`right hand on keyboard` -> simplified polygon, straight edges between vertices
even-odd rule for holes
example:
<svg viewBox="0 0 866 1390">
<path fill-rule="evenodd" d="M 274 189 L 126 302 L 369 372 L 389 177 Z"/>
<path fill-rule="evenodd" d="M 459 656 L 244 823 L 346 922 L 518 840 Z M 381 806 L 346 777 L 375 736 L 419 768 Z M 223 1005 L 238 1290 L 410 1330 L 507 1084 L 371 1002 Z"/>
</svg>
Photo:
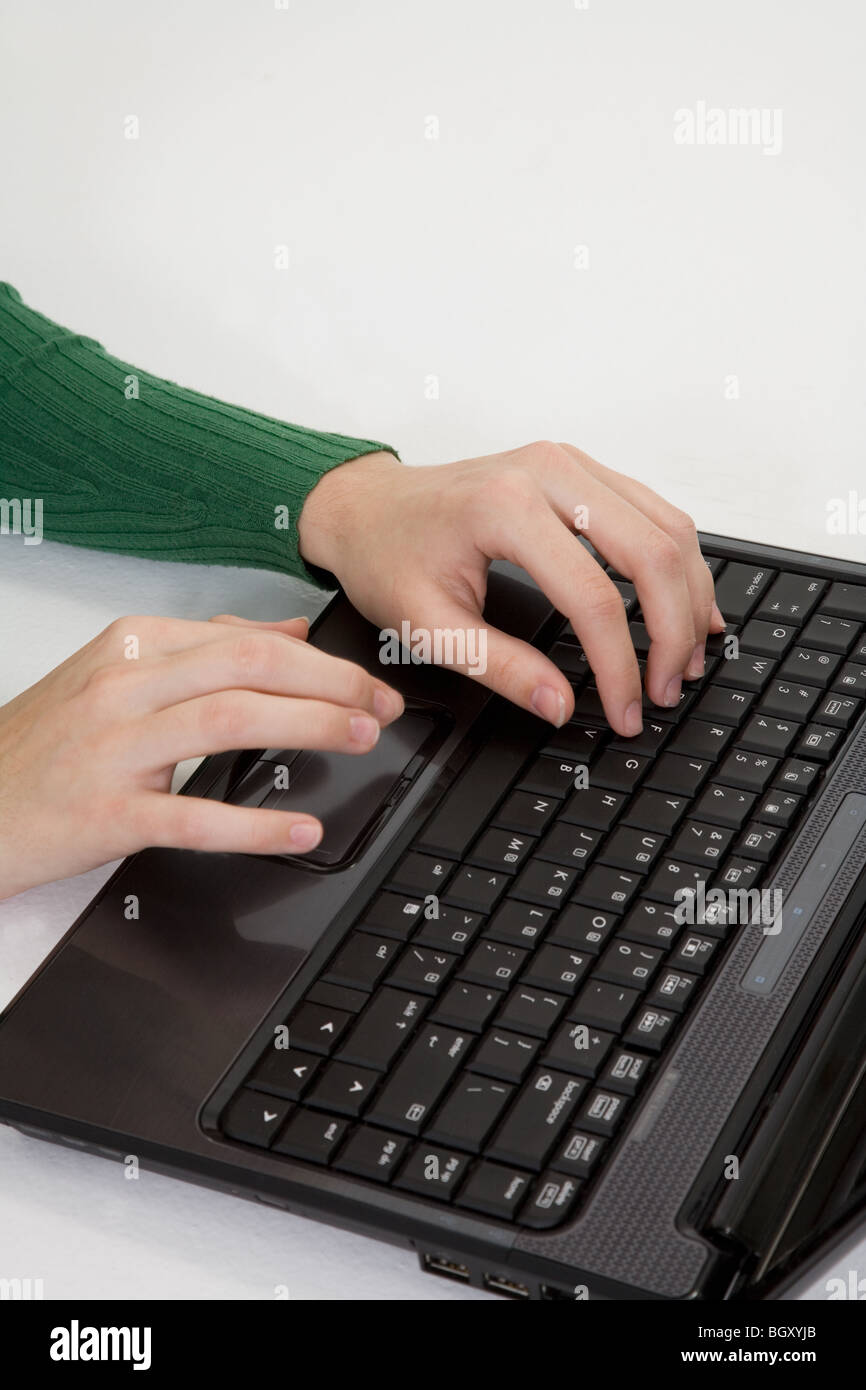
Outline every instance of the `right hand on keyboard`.
<svg viewBox="0 0 866 1390">
<path fill-rule="evenodd" d="M 297 747 L 364 753 L 374 746 L 381 728 L 403 713 L 402 696 L 360 668 L 307 645 L 305 618 L 267 624 L 224 615 L 208 623 L 152 617 L 121 618 L 34 686 L 0 709 L 0 900 L 40 883 L 76 874 L 150 846 L 276 854 L 314 849 L 324 830 L 313 816 L 273 810 L 247 808 L 169 794 L 173 768 L 185 758 L 242 748 Z"/>
</svg>

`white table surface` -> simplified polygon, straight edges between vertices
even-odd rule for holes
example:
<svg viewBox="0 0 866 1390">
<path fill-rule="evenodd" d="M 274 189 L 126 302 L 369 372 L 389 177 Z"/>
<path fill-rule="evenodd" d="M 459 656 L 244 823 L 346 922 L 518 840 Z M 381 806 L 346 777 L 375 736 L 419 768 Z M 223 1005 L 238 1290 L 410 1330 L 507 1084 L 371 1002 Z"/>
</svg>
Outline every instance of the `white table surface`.
<svg viewBox="0 0 866 1390">
<path fill-rule="evenodd" d="M 0 95 L 0 182 L 4 196 L 1 273 L 36 307 L 136 364 L 221 397 L 310 425 L 390 440 L 411 464 L 491 452 L 541 437 L 572 440 L 614 467 L 636 474 L 691 511 L 702 528 L 856 559 L 866 554 L 865 536 L 827 534 L 827 501 L 864 485 L 864 222 L 861 51 L 866 21 L 860 0 L 730 0 L 724 7 L 681 0 L 438 1 L 290 0 L 285 11 L 266 0 L 150 0 L 148 6 L 9 0 L 0 17 L 0 41 L 8 55 Z M 124 1181 L 118 1166 L 0 1129 L 0 1276 L 43 1278 L 46 1296 L 270 1299 L 281 1285 L 296 1299 L 459 1299 L 485 1296 L 421 1275 L 411 1254 L 161 1177 Z M 290 580 L 259 572 L 149 562 L 0 538 L 0 701 L 13 697 L 122 613 L 145 611 L 194 618 L 229 609 L 252 617 L 316 612 L 323 596 Z M 0 906 L 0 1004 L 12 997 L 108 875 L 112 867 L 32 891 Z M 698 104 L 782 110 L 782 151 L 675 144 L 674 112 Z M 866 1274 L 866 1242 L 829 1272 Z M 289 247 L 289 269 L 274 269 L 274 246 Z M 127 116 L 139 117 L 140 139 L 123 138 Z M 588 247 L 588 266 L 575 269 L 576 246 Z M 823 1274 L 805 1296 L 826 1298 Z"/>
</svg>

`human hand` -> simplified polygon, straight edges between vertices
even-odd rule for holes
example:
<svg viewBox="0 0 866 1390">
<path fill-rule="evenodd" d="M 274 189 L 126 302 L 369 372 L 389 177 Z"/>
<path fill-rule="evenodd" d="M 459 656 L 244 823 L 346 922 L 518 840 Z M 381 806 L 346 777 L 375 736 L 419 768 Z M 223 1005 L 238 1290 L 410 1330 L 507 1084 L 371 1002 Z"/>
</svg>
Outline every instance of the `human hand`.
<svg viewBox="0 0 866 1390">
<path fill-rule="evenodd" d="M 643 484 L 608 469 L 570 445 L 541 442 L 506 453 L 431 467 L 406 467 L 388 453 L 369 454 L 328 471 L 308 495 L 298 525 L 304 560 L 333 572 L 357 609 L 381 628 L 397 628 L 407 619 L 413 628 L 465 630 L 481 626 L 490 560 L 507 559 L 527 570 L 558 610 L 568 617 L 587 654 L 610 725 L 620 734 L 631 736 L 642 728 L 640 675 L 621 596 L 598 562 L 578 543 L 573 523 L 580 514 L 582 531 L 614 568 L 634 583 L 651 641 L 645 678 L 648 695 L 658 705 L 676 705 L 683 680 L 703 674 L 705 637 L 726 625 L 714 601 L 713 580 L 700 552 L 694 522 Z M 526 642 L 487 627 L 487 669 L 476 678 L 515 703 L 560 726 L 573 712 L 574 691 L 547 656 Z"/>
<path fill-rule="evenodd" d="M 329 749 L 357 755 L 375 745 L 381 728 L 403 713 L 402 696 L 352 663 L 331 656 L 306 644 L 307 619 L 259 624 L 225 614 L 206 623 L 144 616 L 119 619 L 55 670 L 0 710 L 0 900 L 41 882 L 72 875 L 150 846 L 256 853 L 301 853 L 316 846 L 324 830 L 317 818 L 299 813 L 239 807 L 169 793 L 173 768 L 185 758 L 236 749 L 273 747 Z"/>
</svg>

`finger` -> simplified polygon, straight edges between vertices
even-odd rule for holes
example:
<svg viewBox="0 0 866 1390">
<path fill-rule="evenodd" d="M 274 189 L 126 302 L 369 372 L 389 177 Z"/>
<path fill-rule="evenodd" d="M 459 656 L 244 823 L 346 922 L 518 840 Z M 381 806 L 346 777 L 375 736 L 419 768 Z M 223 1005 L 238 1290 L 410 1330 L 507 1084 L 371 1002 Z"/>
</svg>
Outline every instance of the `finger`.
<svg viewBox="0 0 866 1390">
<path fill-rule="evenodd" d="M 308 748 L 357 754 L 367 752 L 378 740 L 381 726 L 363 709 L 352 709 L 313 699 L 299 699 L 230 689 L 180 703 L 123 726 L 118 757 L 122 762 L 133 758 L 138 767 L 162 769 L 187 758 L 240 749 L 281 748 Z"/>
<path fill-rule="evenodd" d="M 300 642 L 286 643 L 277 633 L 256 627 L 226 627 L 221 630 L 230 635 L 220 641 L 204 644 L 152 662 L 142 663 L 138 669 L 122 672 L 125 705 L 135 713 L 149 713 L 218 691 L 245 690 L 276 695 L 315 699 L 369 711 L 384 725 L 403 714 L 404 702 L 398 692 L 364 670 L 361 666 Z"/>
<path fill-rule="evenodd" d="M 251 620 L 231 614 L 220 614 L 210 619 L 209 623 L 256 628 L 267 630 L 273 630 L 302 641 L 306 641 L 309 634 L 310 620 L 305 616 L 282 620 L 271 621 L 265 620 Z"/>
<path fill-rule="evenodd" d="M 464 605 L 443 589 L 437 589 L 413 603 L 412 627 L 452 634 L 439 655 L 444 658 L 436 662 L 470 677 L 515 704 L 540 716 L 560 728 L 573 712 L 574 700 L 572 687 L 555 665 L 534 646 L 485 623 L 479 610 L 468 602 Z"/>
<path fill-rule="evenodd" d="M 214 853 L 299 854 L 315 848 L 322 838 L 323 826 L 315 817 L 296 812 L 238 807 L 194 797 L 178 796 L 148 792 L 143 812 L 139 811 L 144 837 L 143 847 L 159 847 L 195 850 Z"/>
<path fill-rule="evenodd" d="M 692 659 L 686 668 L 687 679 L 703 675 L 705 638 L 710 631 L 721 631 L 724 627 L 724 620 L 715 604 L 713 578 L 702 554 L 696 528 L 691 517 L 641 482 L 611 470 L 571 446 L 565 446 L 593 476 L 638 508 L 675 541 L 682 553 L 691 600 L 697 643 Z"/>
<path fill-rule="evenodd" d="M 486 554 L 510 560 L 525 569 L 559 610 L 569 617 L 595 674 L 607 718 L 615 730 L 629 737 L 642 727 L 640 674 L 621 596 L 603 570 L 554 511 L 545 494 L 546 490 L 566 496 L 565 476 L 569 476 L 574 496 L 574 464 L 563 451 L 556 450 L 557 458 L 542 478 L 542 487 L 527 481 L 526 474 L 505 475 L 500 487 L 500 506 L 489 514 L 489 525 L 479 533 Z"/>
<path fill-rule="evenodd" d="M 684 671 L 697 645 L 691 603 L 682 556 L 677 544 L 636 507 L 610 489 L 577 464 L 567 449 L 562 450 L 563 467 L 557 469 L 555 459 L 543 475 L 543 488 L 564 521 L 574 518 L 576 503 L 587 510 L 582 532 L 616 569 L 634 580 L 651 643 L 647 663 L 646 688 L 650 698 L 660 705 L 675 706 L 679 699 Z"/>
</svg>

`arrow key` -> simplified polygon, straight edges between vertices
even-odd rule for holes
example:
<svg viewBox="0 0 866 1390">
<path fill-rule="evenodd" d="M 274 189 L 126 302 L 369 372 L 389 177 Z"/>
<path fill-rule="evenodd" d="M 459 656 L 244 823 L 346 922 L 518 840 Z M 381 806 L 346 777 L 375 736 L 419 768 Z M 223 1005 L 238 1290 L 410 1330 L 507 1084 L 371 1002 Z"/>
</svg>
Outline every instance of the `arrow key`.
<svg viewBox="0 0 866 1390">
<path fill-rule="evenodd" d="M 248 1082 L 250 1086 L 279 1095 L 290 1100 L 299 1100 L 321 1065 L 321 1058 L 294 1048 L 279 1048 L 272 1043 L 263 1055 Z"/>
<path fill-rule="evenodd" d="M 266 1096 L 249 1089 L 243 1089 L 229 1104 L 221 1117 L 220 1128 L 231 1139 L 265 1148 L 270 1146 L 292 1107 L 287 1101 Z"/>
<path fill-rule="evenodd" d="M 289 1039 L 291 1046 L 325 1055 L 330 1055 L 348 1025 L 352 1024 L 356 1021 L 351 1014 L 337 1009 L 330 1009 L 319 1005 L 304 1003 L 288 1021 Z"/>
<path fill-rule="evenodd" d="M 306 1103 L 312 1106 L 355 1117 L 359 1116 L 380 1078 L 376 1072 L 343 1062 L 333 1062 L 327 1066 L 314 1090 L 307 1098 Z"/>
</svg>

